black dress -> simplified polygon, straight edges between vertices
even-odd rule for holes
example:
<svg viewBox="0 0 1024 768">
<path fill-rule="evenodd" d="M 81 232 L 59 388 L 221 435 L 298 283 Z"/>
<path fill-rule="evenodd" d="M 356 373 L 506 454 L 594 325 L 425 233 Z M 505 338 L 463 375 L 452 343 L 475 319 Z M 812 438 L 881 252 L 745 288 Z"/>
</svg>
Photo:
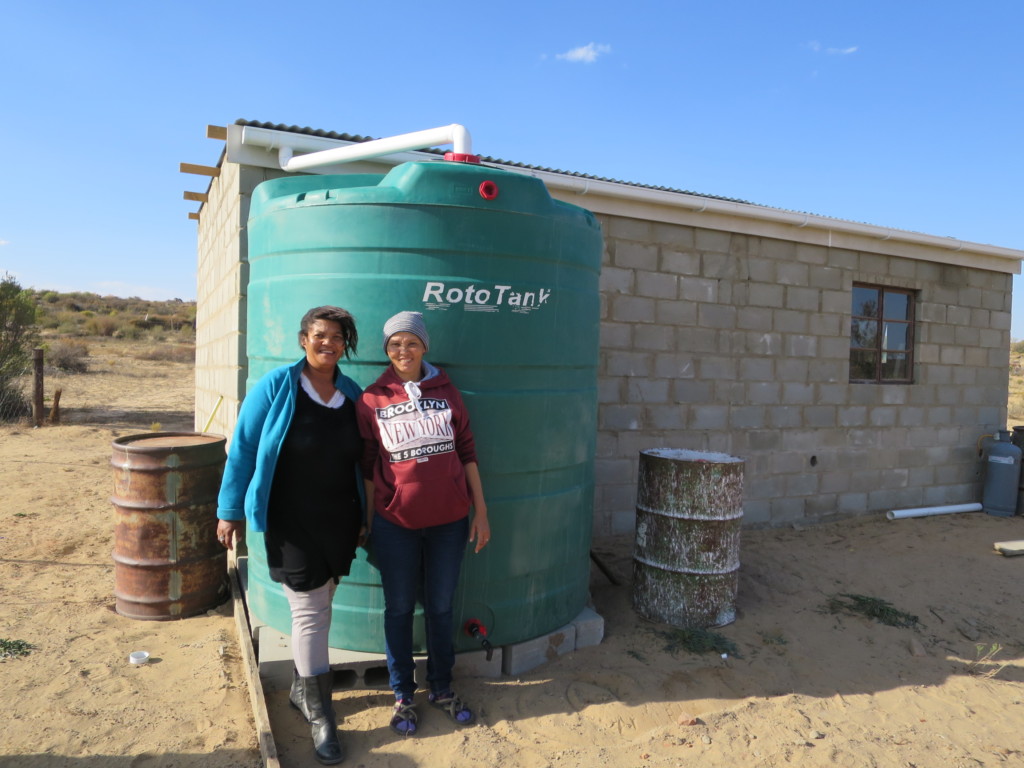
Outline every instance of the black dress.
<svg viewBox="0 0 1024 768">
<path fill-rule="evenodd" d="M 354 402 L 348 397 L 340 408 L 329 408 L 316 402 L 299 385 L 295 413 L 276 465 L 268 507 L 268 523 L 265 542 L 271 579 L 298 591 L 309 591 L 348 574 L 354 557 L 362 518 L 356 472 L 362 446 L 356 422 Z"/>
</svg>

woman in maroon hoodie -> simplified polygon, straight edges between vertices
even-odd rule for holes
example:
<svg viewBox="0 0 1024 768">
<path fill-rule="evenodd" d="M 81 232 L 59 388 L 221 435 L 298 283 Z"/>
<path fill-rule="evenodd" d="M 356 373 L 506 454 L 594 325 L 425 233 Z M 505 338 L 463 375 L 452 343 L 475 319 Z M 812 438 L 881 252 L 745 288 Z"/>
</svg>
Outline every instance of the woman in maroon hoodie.
<svg viewBox="0 0 1024 768">
<path fill-rule="evenodd" d="M 489 541 L 490 531 L 469 419 L 460 394 L 444 372 L 423 359 L 430 342 L 421 312 L 400 312 L 384 323 L 384 348 L 391 363 L 375 383 L 366 388 L 357 406 L 358 427 L 365 442 L 363 469 L 372 545 L 380 572 L 385 604 L 384 625 L 387 662 L 396 702 L 390 725 L 394 732 L 409 737 L 417 732 L 417 718 L 413 698 L 417 687 L 413 654 L 413 615 L 418 595 L 422 595 L 425 613 L 429 702 L 445 711 L 455 724 L 465 726 L 475 722 L 475 715 L 452 690 L 452 670 L 454 663 L 452 604 L 467 538 L 478 553 Z"/>
</svg>

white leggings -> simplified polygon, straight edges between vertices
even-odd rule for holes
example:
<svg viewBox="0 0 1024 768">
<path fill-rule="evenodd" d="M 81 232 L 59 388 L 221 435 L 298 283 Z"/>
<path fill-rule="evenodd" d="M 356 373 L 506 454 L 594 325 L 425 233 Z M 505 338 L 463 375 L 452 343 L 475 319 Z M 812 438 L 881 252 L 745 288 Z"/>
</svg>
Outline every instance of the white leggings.
<svg viewBox="0 0 1024 768">
<path fill-rule="evenodd" d="M 333 580 L 329 580 L 324 586 L 308 591 L 295 591 L 284 585 L 282 587 L 290 607 L 292 626 L 291 639 L 295 666 L 299 675 L 303 677 L 315 676 L 330 671 L 328 646 L 330 625 L 332 616 L 331 605 L 336 586 Z"/>
</svg>

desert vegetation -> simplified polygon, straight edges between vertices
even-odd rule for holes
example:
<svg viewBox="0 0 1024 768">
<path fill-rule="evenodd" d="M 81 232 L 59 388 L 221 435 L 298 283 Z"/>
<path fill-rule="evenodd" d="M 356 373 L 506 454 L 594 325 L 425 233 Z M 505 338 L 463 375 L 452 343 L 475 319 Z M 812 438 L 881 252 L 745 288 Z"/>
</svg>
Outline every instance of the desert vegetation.
<svg viewBox="0 0 1024 768">
<path fill-rule="evenodd" d="M 36 308 L 36 324 L 44 337 L 105 337 L 131 339 L 147 339 L 159 342 L 194 343 L 196 302 L 186 302 L 179 299 L 164 301 L 149 301 L 136 297 L 122 298 L 82 292 L 62 293 L 54 291 L 26 291 Z"/>
<path fill-rule="evenodd" d="M 42 348 L 46 375 L 87 374 L 90 369 L 90 356 L 96 346 L 118 341 L 124 341 L 122 353 L 141 360 L 193 363 L 194 355 L 196 303 L 179 300 L 151 301 L 136 297 L 124 298 L 81 292 L 60 293 L 56 291 L 23 289 L 13 277 L 4 274 L 0 279 L 0 422 L 25 418 L 30 410 L 27 392 L 31 384 L 32 348 Z"/>
<path fill-rule="evenodd" d="M 138 297 L 123 298 L 84 292 L 61 293 L 56 291 L 24 289 L 10 276 L 0 277 L 0 422 L 28 415 L 29 406 L 23 394 L 31 368 L 31 348 L 36 345 L 43 347 L 45 365 L 48 370 L 67 374 L 88 373 L 90 348 L 105 340 L 122 340 L 148 343 L 125 346 L 125 353 L 137 359 L 186 363 L 194 361 L 196 303 L 178 299 L 163 301 L 144 300 Z M 1014 341 L 1010 348 L 1007 426 L 1024 424 L 1024 341 Z"/>
<path fill-rule="evenodd" d="M 1007 422 L 1008 426 L 1024 424 L 1024 341 L 1016 341 L 1011 344 L 1009 370 L 1009 387 L 1007 409 Z"/>
</svg>

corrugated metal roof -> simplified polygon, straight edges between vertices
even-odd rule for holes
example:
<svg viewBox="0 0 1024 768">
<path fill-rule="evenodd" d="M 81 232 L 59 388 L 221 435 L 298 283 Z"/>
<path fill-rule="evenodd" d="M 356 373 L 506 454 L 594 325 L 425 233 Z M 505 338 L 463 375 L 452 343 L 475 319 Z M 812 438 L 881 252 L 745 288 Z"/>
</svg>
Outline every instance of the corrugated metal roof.
<svg viewBox="0 0 1024 768">
<path fill-rule="evenodd" d="M 621 184 L 633 187 L 692 195 L 706 198 L 750 205 L 759 205 L 742 199 L 700 193 L 671 187 L 643 184 L 578 172 L 539 166 L 480 155 L 481 162 L 544 172 L 553 173 L 589 180 Z M 357 134 L 341 133 L 313 128 L 238 119 L 236 125 L 260 128 L 352 142 L 365 142 L 375 140 L 376 137 L 363 136 Z M 444 150 L 429 148 L 417 151 L 444 156 Z"/>
</svg>

